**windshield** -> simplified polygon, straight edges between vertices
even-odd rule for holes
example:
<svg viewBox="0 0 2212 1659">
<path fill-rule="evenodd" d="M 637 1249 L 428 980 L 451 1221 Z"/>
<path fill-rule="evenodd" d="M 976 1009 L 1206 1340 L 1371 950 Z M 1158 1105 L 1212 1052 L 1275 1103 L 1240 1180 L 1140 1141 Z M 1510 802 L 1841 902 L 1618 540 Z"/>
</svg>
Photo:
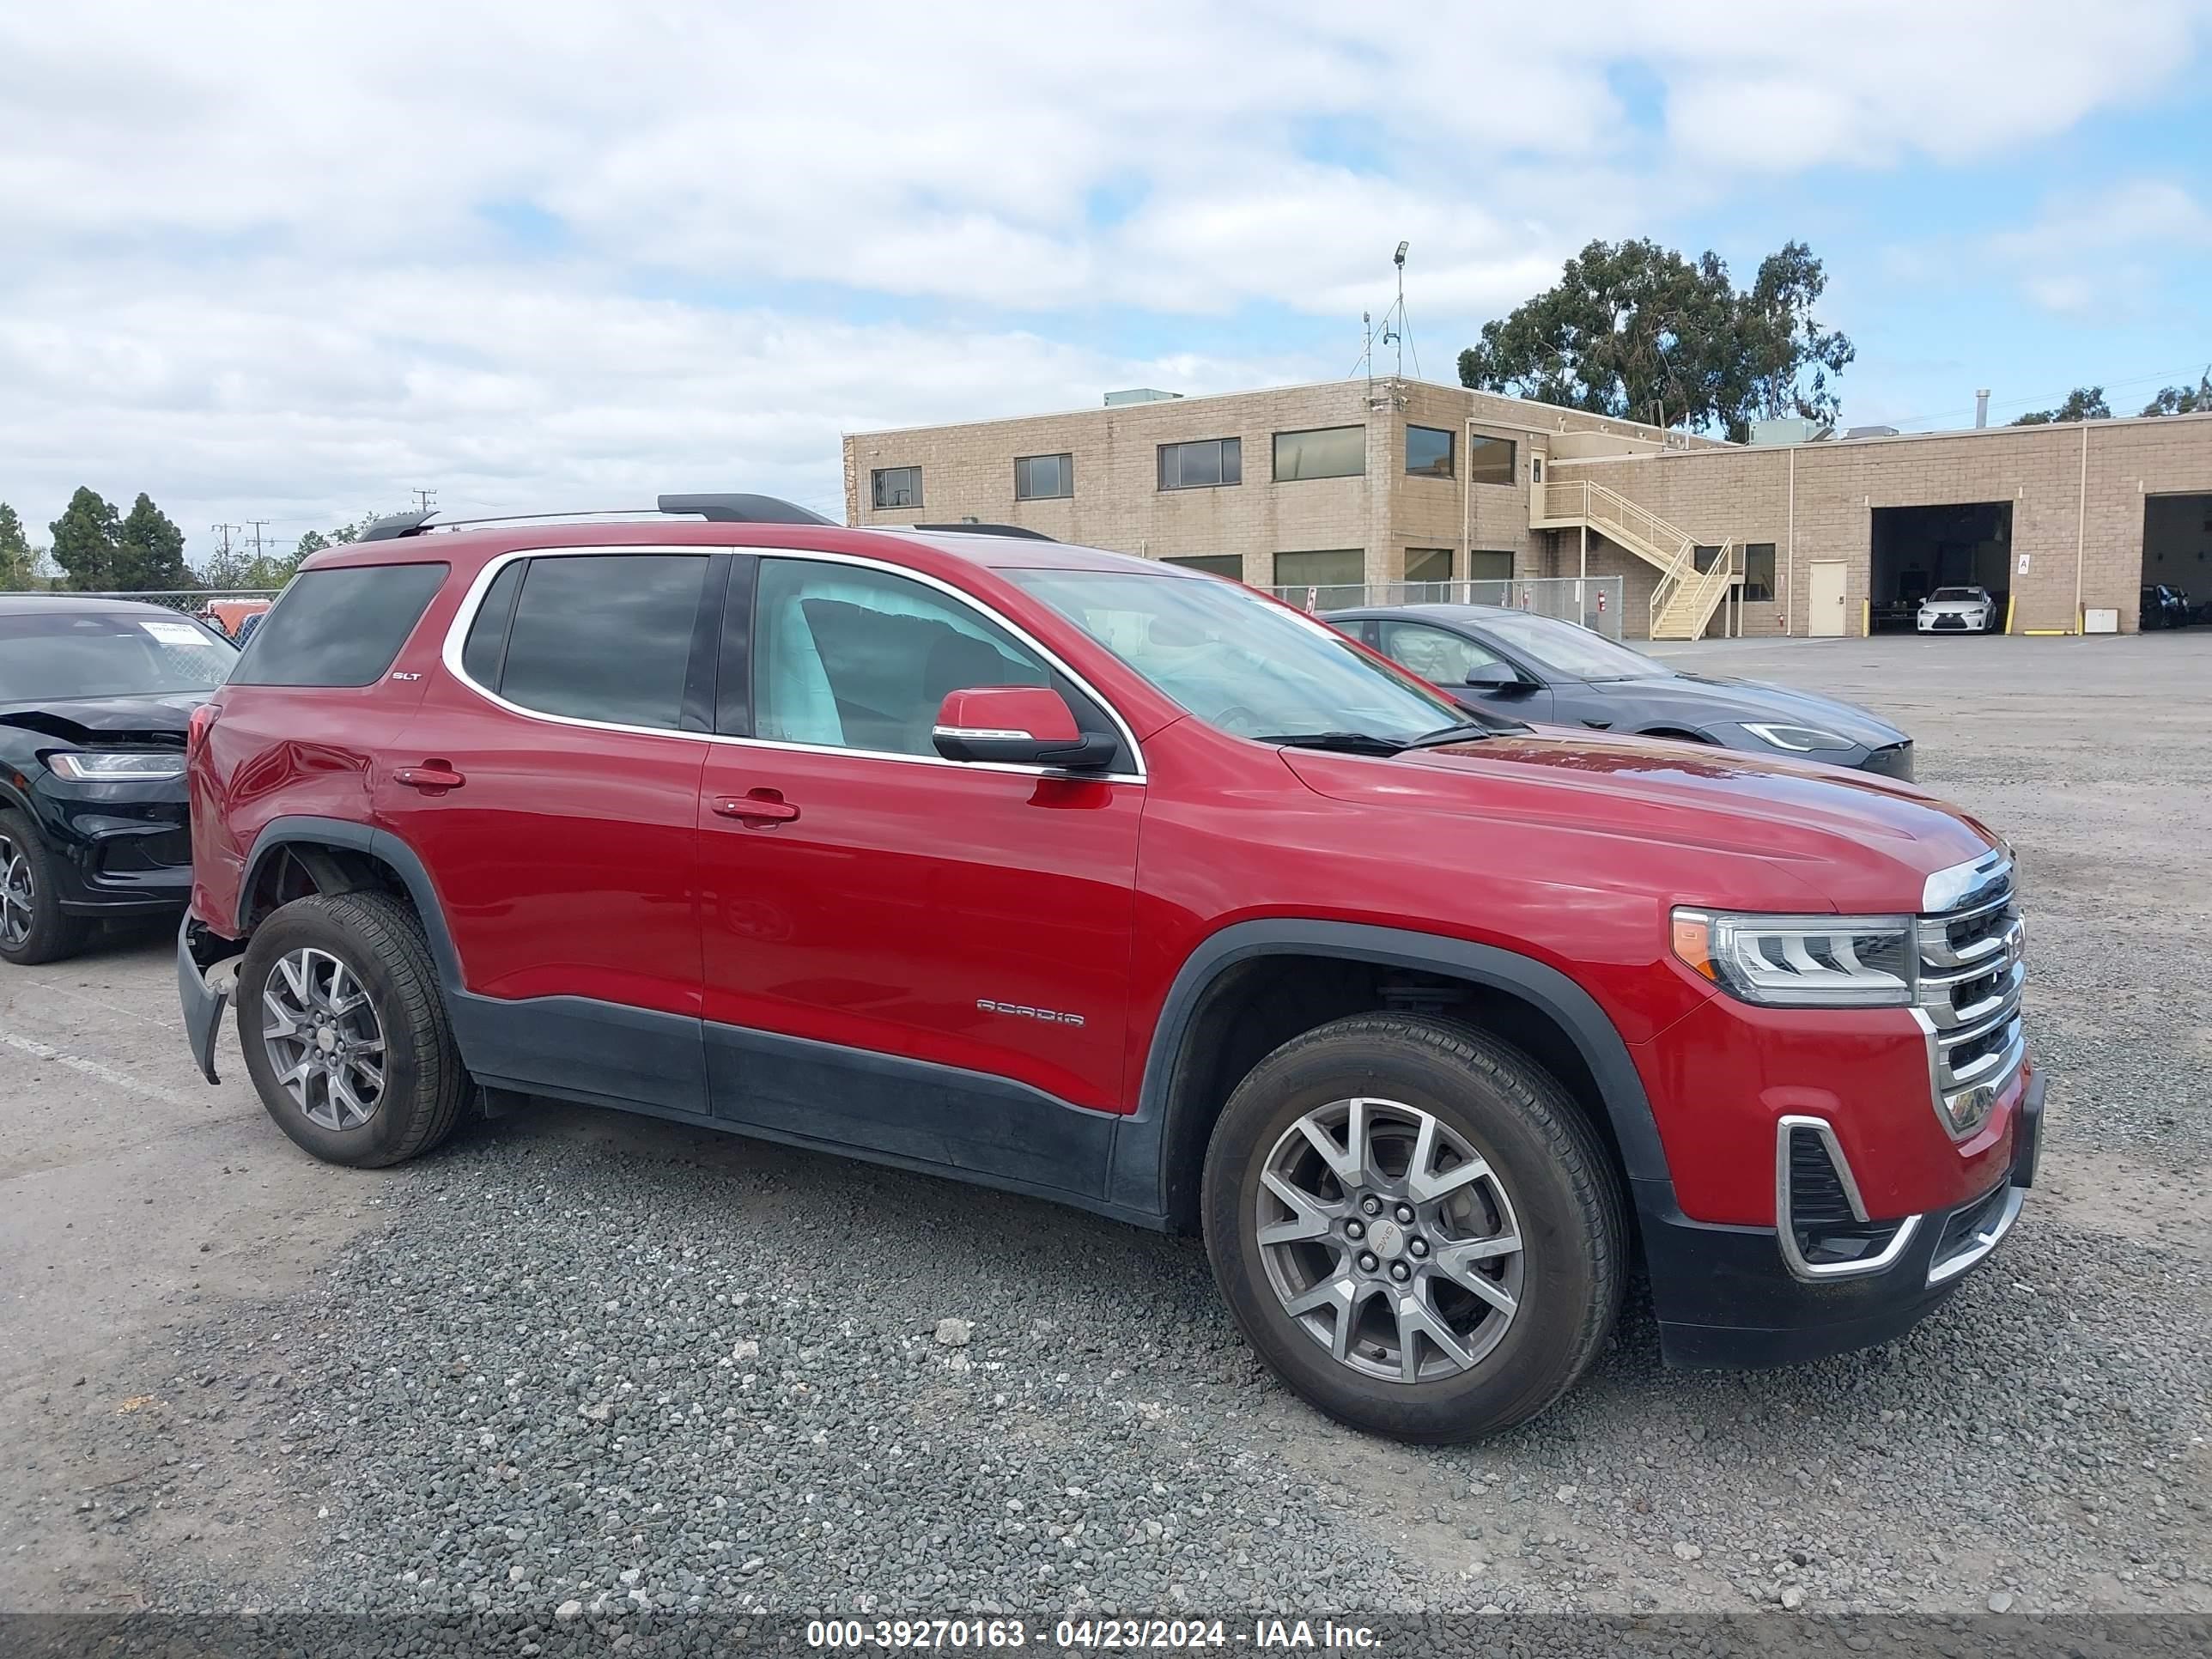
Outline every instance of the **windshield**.
<svg viewBox="0 0 2212 1659">
<path fill-rule="evenodd" d="M 1355 732 L 1404 744 L 1467 720 L 1466 711 L 1322 624 L 1226 580 L 1139 573 L 1040 570 L 1008 570 L 1007 576 L 1079 628 L 1181 707 L 1223 730 L 1249 738 Z"/>
<path fill-rule="evenodd" d="M 227 641 L 189 618 L 142 616 L 121 612 L 40 611 L 0 617 L 0 698 L 13 702 L 194 692 L 211 690 L 224 680 L 239 653 Z"/>
<path fill-rule="evenodd" d="M 1940 587 L 1930 596 L 1932 601 L 1975 601 L 1983 598 L 1980 591 L 1975 588 L 1958 586 Z"/>
<path fill-rule="evenodd" d="M 1530 615 L 1481 616 L 1475 624 L 1509 650 L 1529 659 L 1538 667 L 1564 678 L 1597 680 L 1663 676 L 1673 672 L 1658 662 L 1587 629 L 1564 621 Z"/>
</svg>

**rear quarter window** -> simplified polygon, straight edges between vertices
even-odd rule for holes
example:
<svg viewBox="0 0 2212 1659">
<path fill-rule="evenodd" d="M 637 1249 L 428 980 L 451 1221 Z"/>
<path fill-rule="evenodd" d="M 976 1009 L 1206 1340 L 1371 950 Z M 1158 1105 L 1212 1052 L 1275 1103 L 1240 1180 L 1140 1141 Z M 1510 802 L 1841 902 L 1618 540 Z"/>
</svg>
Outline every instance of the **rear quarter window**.
<svg viewBox="0 0 2212 1659">
<path fill-rule="evenodd" d="M 450 571 L 445 563 L 410 563 L 307 571 L 297 576 L 270 610 L 230 678 L 231 684 L 280 686 L 359 687 L 374 683 L 386 672 Z"/>
</svg>

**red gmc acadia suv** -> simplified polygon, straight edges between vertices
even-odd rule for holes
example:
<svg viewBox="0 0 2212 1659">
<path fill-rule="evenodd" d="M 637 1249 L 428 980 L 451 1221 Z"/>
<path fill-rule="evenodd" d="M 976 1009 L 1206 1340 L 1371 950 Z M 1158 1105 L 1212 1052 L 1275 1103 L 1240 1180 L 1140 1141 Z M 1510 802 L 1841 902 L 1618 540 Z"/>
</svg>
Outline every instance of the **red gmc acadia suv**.
<svg viewBox="0 0 2212 1659">
<path fill-rule="evenodd" d="M 437 1146 L 465 1108 L 541 1095 L 649 1113 L 1053 1198 L 1152 1228 L 1199 1228 L 1234 1318 L 1286 1383 L 1344 1421 L 1411 1440 L 1466 1439 L 1531 1417 L 1572 1385 L 1601 1347 L 1640 1255 L 1668 1359 L 1690 1366 L 1776 1364 L 1890 1339 L 1930 1310 L 2009 1230 L 2033 1174 L 2043 1090 L 2021 1036 L 2022 936 L 2007 846 L 1978 823 L 1905 783 L 1686 744 L 1476 722 L 1432 688 L 1317 623 L 1232 582 L 994 527 L 843 528 L 763 496 L 669 496 L 659 516 L 435 530 L 410 516 L 310 559 L 189 734 L 195 883 L 177 964 L 191 1048 L 210 1079 L 222 1005 L 234 994 L 246 1065 L 272 1117 L 302 1147 L 335 1164 L 387 1165 Z"/>
</svg>

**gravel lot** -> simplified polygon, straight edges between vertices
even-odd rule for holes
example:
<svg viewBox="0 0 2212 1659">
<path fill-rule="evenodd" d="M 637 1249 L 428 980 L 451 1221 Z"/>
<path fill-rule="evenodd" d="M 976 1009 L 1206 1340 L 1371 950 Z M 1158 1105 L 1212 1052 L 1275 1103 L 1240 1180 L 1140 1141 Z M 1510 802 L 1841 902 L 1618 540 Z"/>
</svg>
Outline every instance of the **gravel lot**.
<svg viewBox="0 0 2212 1659">
<path fill-rule="evenodd" d="M 314 1165 L 266 1123 L 230 1045 L 227 1083 L 206 1089 L 183 1050 L 166 936 L 120 938 L 73 964 L 0 973 L 0 1610 L 263 1607 L 527 1612 L 586 1621 L 636 1611 L 1328 1610 L 2212 1612 L 2212 1209 L 2202 1178 L 2212 1130 L 2201 1073 L 2212 1049 L 2212 632 L 2125 640 L 1714 641 L 1667 655 L 1851 696 L 1896 717 L 1918 738 L 1921 776 L 2014 840 L 2030 921 L 2032 1048 L 2055 1073 L 2045 1182 L 2008 1249 L 1933 1319 L 1892 1348 L 1789 1372 L 1692 1376 L 1662 1370 L 1648 1312 L 1634 1307 L 1592 1382 L 1540 1424 L 1476 1448 L 1411 1451 L 1340 1431 L 1267 1383 L 1218 1308 L 1200 1249 L 1031 1201 L 550 1103 L 462 1133 L 438 1157 L 376 1176 Z"/>
</svg>

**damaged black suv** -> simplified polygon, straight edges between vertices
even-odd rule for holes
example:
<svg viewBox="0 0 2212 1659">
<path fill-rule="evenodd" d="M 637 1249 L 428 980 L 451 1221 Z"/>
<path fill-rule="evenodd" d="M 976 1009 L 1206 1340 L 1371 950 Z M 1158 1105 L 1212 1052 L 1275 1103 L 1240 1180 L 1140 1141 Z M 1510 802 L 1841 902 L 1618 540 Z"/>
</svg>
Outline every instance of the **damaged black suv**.
<svg viewBox="0 0 2212 1659">
<path fill-rule="evenodd" d="M 80 950 L 103 918 L 176 916 L 189 899 L 191 870 L 184 761 L 191 714 L 227 677 L 239 653 L 230 642 L 196 621 L 155 605 L 64 593 L 0 594 L 0 960 L 26 965 L 58 960 Z"/>
</svg>

